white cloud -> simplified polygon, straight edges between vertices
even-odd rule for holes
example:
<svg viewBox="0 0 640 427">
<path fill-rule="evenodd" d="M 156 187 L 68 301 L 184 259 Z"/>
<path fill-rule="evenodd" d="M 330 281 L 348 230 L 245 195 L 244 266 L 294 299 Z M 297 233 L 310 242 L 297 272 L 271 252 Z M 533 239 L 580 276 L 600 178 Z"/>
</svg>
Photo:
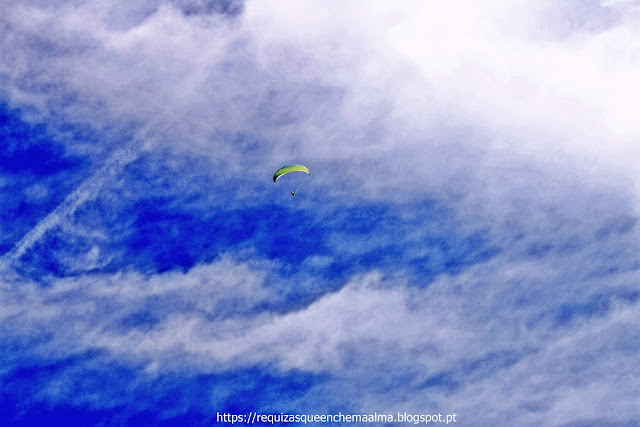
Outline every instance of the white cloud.
<svg viewBox="0 0 640 427">
<path fill-rule="evenodd" d="M 246 3 L 246 14 L 229 21 L 215 15 L 182 13 L 193 4 L 60 3 L 60 7 L 12 4 L 1 19 L 2 93 L 13 106 L 36 108 L 36 120 L 75 121 L 100 127 L 146 126 L 143 150 L 171 147 L 171 156 L 198 153 L 211 160 L 213 175 L 223 167 L 227 175 L 258 173 L 293 156 L 321 165 L 316 176 L 328 201 L 316 215 L 328 218 L 342 205 L 356 205 L 366 198 L 382 201 L 412 218 L 415 201 L 443 203 L 463 235 L 486 229 L 488 244 L 501 248 L 500 256 L 451 276 L 443 275 L 430 285 L 372 275 L 357 277 L 307 306 L 289 309 L 264 278 L 275 269 L 267 262 L 243 263 L 227 258 L 188 271 L 145 277 L 137 273 L 58 280 L 49 288 L 4 286 L 1 313 L 5 335 L 50 337 L 32 351 L 57 357 L 97 348 L 120 362 L 145 365 L 149 373 L 190 370 L 221 371 L 254 365 L 327 374 L 333 379 L 314 391 L 354 397 L 362 409 L 459 412 L 487 424 L 558 424 L 603 419 L 613 422 L 638 419 L 637 392 L 637 301 L 616 294 L 638 290 L 638 234 L 631 221 L 638 212 L 638 84 L 638 15 L 631 2 L 608 2 L 558 6 L 553 2 L 367 2 L 255 1 Z M 3 258 L 12 262 L 87 199 L 84 184 Z M 606 301 L 605 313 L 577 315 L 566 324 L 555 324 L 564 305 L 590 306 L 596 298 Z M 442 374 L 459 384 L 446 392 L 424 386 L 429 379 Z M 433 226 L 424 225 L 411 235 L 412 243 L 427 243 Z M 107 169 L 88 180 L 97 194 Z M 326 265 L 330 255 L 307 260 L 307 265 Z M 257 142 L 252 149 L 234 136 L 248 135 Z M 379 236 L 367 236 L 362 242 L 384 246 Z M 253 155 L 251 164 L 260 172 L 246 172 L 246 158 Z M 344 244 L 344 236 L 335 234 L 333 250 Z M 113 150 L 106 141 L 93 152 Z M 357 253 L 364 249 L 355 244 L 342 246 Z M 98 258 L 92 247 L 85 262 Z M 59 101 L 71 93 L 77 102 Z"/>
<path fill-rule="evenodd" d="M 432 410 L 465 414 L 468 420 L 485 423 L 560 424 L 577 420 L 607 419 L 615 422 L 640 416 L 628 397 L 637 392 L 637 301 L 616 297 L 617 293 L 637 289 L 638 270 L 602 278 L 582 278 L 575 273 L 591 259 L 589 255 L 515 263 L 500 257 L 455 276 L 442 275 L 427 288 L 408 287 L 407 280 L 387 280 L 377 273 L 356 277 L 340 290 L 322 297 L 310 305 L 279 314 L 254 309 L 267 302 L 282 304 L 266 285 L 264 278 L 270 265 L 253 262 L 246 265 L 228 257 L 185 273 L 167 273 L 147 278 L 134 274 L 62 280 L 49 289 L 28 286 L 4 291 L 2 317 L 10 336 L 50 337 L 31 350 L 36 353 L 60 358 L 90 350 L 102 350 L 108 360 L 145 367 L 145 375 L 173 372 L 224 372 L 256 366 L 270 366 L 284 373 L 294 371 L 329 375 L 332 380 L 317 387 L 337 387 L 342 391 L 322 396 L 327 406 L 335 399 L 355 399 L 357 411 L 385 412 Z M 557 326 L 557 317 L 565 305 L 585 304 L 602 294 L 607 308 L 599 314 L 578 312 L 570 322 Z M 143 311 L 151 314 L 151 324 L 122 323 Z M 390 385 L 384 390 L 370 395 L 374 383 Z M 430 378 L 443 378 L 430 387 L 425 385 Z M 443 394 L 448 383 L 456 386 Z M 584 402 L 590 402 L 590 410 L 584 410 Z"/>
<path fill-rule="evenodd" d="M 6 272 L 15 263 L 37 242 L 48 232 L 73 215 L 76 209 L 87 201 L 98 197 L 101 188 L 106 181 L 112 179 L 121 172 L 122 168 L 135 159 L 138 155 L 134 149 L 124 149 L 116 152 L 106 161 L 104 165 L 82 183 L 59 205 L 17 242 L 12 250 L 3 255 L 0 259 L 0 272 Z"/>
<path fill-rule="evenodd" d="M 6 283 L 2 291 L 5 303 L 0 313 L 4 324 L 3 331 L 8 336 L 42 338 L 42 344 L 31 349 L 35 354 L 50 355 L 55 358 L 63 358 L 101 347 L 99 343 L 103 336 L 130 334 L 138 328 L 149 330 L 177 313 L 187 313 L 211 321 L 237 316 L 249 316 L 261 304 L 277 303 L 279 298 L 264 287 L 264 278 L 270 268 L 268 263 L 240 262 L 226 256 L 208 265 L 196 266 L 186 273 L 171 272 L 147 278 L 138 273 L 121 273 L 114 276 L 92 276 L 62 279 L 49 288 L 27 283 L 22 286 L 10 286 Z"/>
<path fill-rule="evenodd" d="M 638 97 L 633 83 L 637 68 L 633 39 L 637 26 L 631 17 L 597 32 L 577 31 L 568 38 L 543 38 L 550 5 L 538 2 L 494 2 L 489 5 L 425 3 L 371 3 L 365 9 L 341 2 L 324 4 L 324 8 L 316 8 L 312 2 L 299 2 L 295 8 L 279 8 L 258 2 L 247 5 L 247 21 L 254 34 L 260 34 L 258 54 L 267 67 L 280 66 L 280 61 L 291 67 L 287 74 L 346 88 L 338 119 L 371 128 L 374 121 L 383 129 L 382 135 L 366 141 L 356 136 L 347 147 L 339 134 L 334 136 L 330 123 L 324 123 L 323 131 L 306 135 L 314 144 L 308 150 L 311 155 L 329 151 L 338 156 L 346 151 L 353 157 L 389 157 L 392 168 L 409 164 L 414 178 L 419 165 L 427 164 L 419 178 L 447 181 L 453 176 L 447 167 L 461 157 L 464 169 L 475 168 L 487 150 L 498 150 L 492 156 L 509 156 L 515 151 L 519 164 L 556 162 L 557 156 L 579 168 L 596 168 L 604 162 L 606 169 L 637 176 L 635 135 L 640 131 L 632 117 Z M 280 51 L 293 45 L 304 59 L 304 68 L 284 60 Z M 451 142 L 450 126 L 463 126 L 475 132 Z M 592 169 L 580 171 L 588 176 Z M 468 152 L 474 160 L 465 158 Z"/>
<path fill-rule="evenodd" d="M 248 2 L 243 15 L 232 22 L 216 16 L 186 15 L 169 4 L 148 11 L 102 5 L 90 8 L 82 5 L 48 9 L 14 5 L 5 19 L 13 25 L 12 38 L 2 50 L 14 59 L 3 67 L 13 83 L 14 102 L 20 105 L 22 97 L 41 97 L 37 104 L 55 107 L 37 85 L 53 81 L 61 90 L 79 94 L 82 103 L 61 109 L 74 120 L 90 120 L 98 128 L 105 113 L 120 120 L 155 123 L 159 139 L 178 147 L 216 148 L 216 152 L 230 159 L 225 166 L 232 168 L 238 156 L 236 147 L 219 139 L 219 132 L 243 132 L 256 135 L 277 159 L 292 151 L 305 158 L 357 160 L 378 170 L 393 170 L 392 186 L 426 181 L 430 192 L 448 185 L 466 170 L 482 167 L 484 155 L 507 156 L 517 152 L 518 161 L 542 164 L 565 158 L 587 176 L 599 167 L 637 178 L 635 136 L 640 132 L 632 114 L 638 95 L 634 91 L 636 18 L 630 14 L 594 32 L 575 27 L 572 35 L 555 38 L 546 34 L 546 17 L 570 12 L 546 2 L 492 2 L 481 6 L 471 2 L 451 4 L 414 2 L 399 4 L 373 2 L 362 8 L 358 3 L 328 2 L 321 7 L 310 1 L 285 6 L 277 2 Z M 110 25 L 110 18 L 118 10 L 117 16 L 140 16 L 140 21 L 124 30 Z M 39 58 L 41 45 L 32 43 L 34 35 L 55 47 L 56 54 Z M 388 184 L 369 179 L 366 188 L 373 193 L 388 192 Z M 38 83 L 29 90 L 23 88 L 28 77 Z M 44 31 L 54 21 L 63 31 Z M 414 176 L 400 173 L 408 165 Z"/>
</svg>

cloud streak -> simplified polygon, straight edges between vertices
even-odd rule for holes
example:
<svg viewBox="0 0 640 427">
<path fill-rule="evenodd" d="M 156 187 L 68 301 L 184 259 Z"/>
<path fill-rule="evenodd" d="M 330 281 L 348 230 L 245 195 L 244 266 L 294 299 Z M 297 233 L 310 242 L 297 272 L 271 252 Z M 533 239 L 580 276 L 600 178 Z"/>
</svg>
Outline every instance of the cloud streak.
<svg viewBox="0 0 640 427">
<path fill-rule="evenodd" d="M 113 154 L 98 171 L 88 178 L 77 188 L 59 205 L 33 228 L 7 253 L 0 258 L 0 270 L 6 272 L 30 249 L 48 232 L 59 225 L 66 219 L 75 213 L 76 209 L 84 203 L 93 198 L 98 197 L 100 189 L 104 182 L 115 177 L 125 165 L 136 159 L 136 153 L 130 149 L 123 149 Z"/>
</svg>

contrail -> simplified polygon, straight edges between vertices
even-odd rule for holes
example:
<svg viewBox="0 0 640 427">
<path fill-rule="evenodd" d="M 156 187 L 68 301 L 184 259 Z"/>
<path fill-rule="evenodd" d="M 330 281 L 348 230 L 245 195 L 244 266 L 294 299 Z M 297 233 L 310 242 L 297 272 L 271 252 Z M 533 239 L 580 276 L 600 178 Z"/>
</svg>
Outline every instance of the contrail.
<svg viewBox="0 0 640 427">
<path fill-rule="evenodd" d="M 61 223 L 61 221 L 71 216 L 83 203 L 96 197 L 100 189 L 109 178 L 115 178 L 125 165 L 135 160 L 138 156 L 138 150 L 133 149 L 139 145 L 134 143 L 133 147 L 118 150 L 112 154 L 104 165 L 93 174 L 82 182 L 75 190 L 66 197 L 64 201 L 60 204 L 23 237 L 12 249 L 0 258 L 0 272 L 6 272 L 16 262 L 37 242 L 42 238 L 44 234 Z"/>
</svg>

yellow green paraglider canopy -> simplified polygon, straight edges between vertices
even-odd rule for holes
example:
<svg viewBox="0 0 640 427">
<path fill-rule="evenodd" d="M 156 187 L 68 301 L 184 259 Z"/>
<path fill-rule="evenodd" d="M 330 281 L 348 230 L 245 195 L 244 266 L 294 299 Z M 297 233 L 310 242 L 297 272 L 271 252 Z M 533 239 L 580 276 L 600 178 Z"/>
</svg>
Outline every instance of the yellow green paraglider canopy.
<svg viewBox="0 0 640 427">
<path fill-rule="evenodd" d="M 310 175 L 310 172 L 308 168 L 302 165 L 297 164 L 293 164 L 291 165 L 285 166 L 277 170 L 274 175 L 273 178 L 274 183 L 275 183 L 277 179 L 284 175 L 289 173 L 298 171 L 300 172 L 304 172 Z"/>
</svg>

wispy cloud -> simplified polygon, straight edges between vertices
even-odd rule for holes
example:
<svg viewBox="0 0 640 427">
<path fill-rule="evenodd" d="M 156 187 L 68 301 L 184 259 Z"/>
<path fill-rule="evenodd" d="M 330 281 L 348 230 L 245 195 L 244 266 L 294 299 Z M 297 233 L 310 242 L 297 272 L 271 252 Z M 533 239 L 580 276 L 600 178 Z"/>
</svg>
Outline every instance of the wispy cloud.
<svg viewBox="0 0 640 427">
<path fill-rule="evenodd" d="M 637 423 L 639 291 L 637 44 L 638 12 L 635 2 L 240 2 L 235 1 L 27 2 L 8 5 L 0 20 L 0 94 L 12 120 L 41 124 L 63 149 L 46 151 L 52 163 L 76 156 L 87 160 L 83 167 L 65 163 L 66 186 L 59 173 L 26 178 L 25 168 L 0 165 L 0 186 L 16 193 L 2 209 L 1 350 L 6 359 L 2 380 L 28 392 L 23 409 L 11 409 L 11 415 L 33 420 L 48 405 L 54 410 L 70 404 L 71 412 L 121 423 L 141 417 L 208 422 L 214 408 L 286 411 L 457 412 L 463 424 L 570 425 L 571 423 Z M 273 171 L 284 163 L 303 162 L 313 170 L 295 198 L 269 180 Z M 166 411 L 152 405 L 133 409 L 123 397 L 147 396 L 149 402 L 167 400 Z M 15 147 L 26 146 L 33 131 L 7 132 L 3 138 Z M 110 385 L 83 389 L 77 378 L 95 376 Z M 46 199 L 48 210 L 28 210 L 19 200 Z M 20 408 L 11 386 L 0 390 L 9 407 Z M 206 400 L 171 388 L 167 383 L 210 396 Z M 23 149 L 32 163 L 43 157 Z"/>
<path fill-rule="evenodd" d="M 6 272 L 11 268 L 13 264 L 19 261 L 22 255 L 27 251 L 50 230 L 57 226 L 68 217 L 74 214 L 75 210 L 81 205 L 90 200 L 98 196 L 102 184 L 107 180 L 113 179 L 121 170 L 123 166 L 135 159 L 135 154 L 133 150 L 129 149 L 124 149 L 113 154 L 107 161 L 104 166 L 97 170 L 95 174 L 85 180 L 82 184 L 66 197 L 62 204 L 58 206 L 25 235 L 8 253 L 4 254 L 0 260 L 0 270 Z"/>
</svg>

